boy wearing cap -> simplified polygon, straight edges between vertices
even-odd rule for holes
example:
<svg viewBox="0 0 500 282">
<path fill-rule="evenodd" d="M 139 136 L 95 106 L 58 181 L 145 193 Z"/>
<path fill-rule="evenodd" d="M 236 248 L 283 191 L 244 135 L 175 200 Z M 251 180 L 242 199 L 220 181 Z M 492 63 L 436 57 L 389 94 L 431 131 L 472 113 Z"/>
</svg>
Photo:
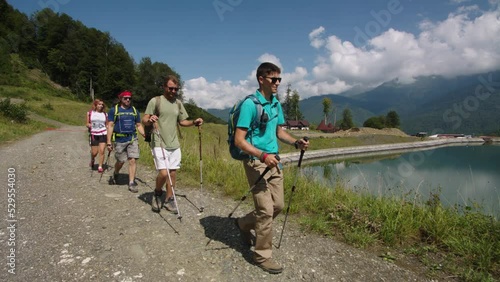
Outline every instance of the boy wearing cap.
<svg viewBox="0 0 500 282">
<path fill-rule="evenodd" d="M 132 93 L 128 91 L 124 91 L 118 95 L 119 103 L 110 109 L 108 114 L 107 143 L 107 147 L 109 151 L 115 150 L 115 154 L 116 162 L 114 168 L 114 172 L 111 184 L 115 184 L 119 172 L 126 160 L 129 162 L 129 182 L 128 187 L 129 191 L 136 193 L 138 192 L 137 183 L 135 182 L 136 166 L 136 161 L 139 157 L 139 150 L 137 132 L 143 136 L 145 136 L 144 129 L 141 123 L 140 113 L 131 105 Z"/>
</svg>

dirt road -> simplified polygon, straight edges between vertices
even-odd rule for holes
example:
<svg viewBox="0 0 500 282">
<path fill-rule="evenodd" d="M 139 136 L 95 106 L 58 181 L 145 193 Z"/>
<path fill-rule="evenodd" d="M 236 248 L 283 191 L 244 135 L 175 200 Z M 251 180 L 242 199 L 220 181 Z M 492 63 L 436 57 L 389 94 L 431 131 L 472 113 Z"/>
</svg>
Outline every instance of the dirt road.
<svg viewBox="0 0 500 282">
<path fill-rule="evenodd" d="M 125 185 L 108 185 L 107 180 L 111 172 L 107 172 L 99 182 L 101 175 L 88 169 L 89 151 L 84 127 L 65 126 L 56 130 L 49 130 L 27 139 L 0 146 L 0 173 L 4 188 L 0 194 L 2 220 L 0 226 L 0 253 L 3 261 L 0 276 L 0 281 L 427 281 L 425 277 L 399 267 L 376 256 L 324 237 L 303 233 L 293 221 L 287 225 L 281 248 L 274 252 L 275 259 L 284 265 L 285 271 L 278 275 L 267 274 L 251 263 L 251 250 L 243 249 L 232 221 L 226 217 L 238 202 L 215 194 L 201 195 L 198 187 L 190 189 L 179 184 L 176 191 L 179 196 L 179 206 L 183 215 L 182 222 L 165 210 L 158 214 L 152 212 L 150 205 L 155 172 L 140 165 L 138 169 L 139 194 L 131 194 Z M 250 210 L 249 200 L 236 211 L 235 216 L 242 215 Z M 278 241 L 284 216 L 280 216 L 279 225 L 275 227 L 275 242 Z M 214 238 L 214 231 L 221 226 L 223 231 Z M 204 213 L 197 210 L 202 202 L 205 207 Z M 121 178 L 126 185 L 127 175 L 121 174 Z M 214 240 L 206 247 L 208 239 Z"/>
</svg>

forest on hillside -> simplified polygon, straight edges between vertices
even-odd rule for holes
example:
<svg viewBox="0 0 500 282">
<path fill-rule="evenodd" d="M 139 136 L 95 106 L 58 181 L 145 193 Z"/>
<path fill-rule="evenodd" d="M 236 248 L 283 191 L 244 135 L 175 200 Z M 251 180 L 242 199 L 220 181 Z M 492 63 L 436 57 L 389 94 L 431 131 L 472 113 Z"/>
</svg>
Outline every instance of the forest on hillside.
<svg viewBox="0 0 500 282">
<path fill-rule="evenodd" d="M 79 21 L 73 20 L 69 15 L 56 13 L 47 8 L 28 16 L 16 10 L 4 0 L 0 0 L 0 76 L 0 84 L 15 85 L 16 81 L 12 75 L 12 64 L 10 60 L 10 54 L 17 54 L 28 68 L 40 69 L 49 76 L 51 80 L 71 90 L 78 100 L 90 100 L 90 90 L 92 86 L 95 96 L 109 102 L 113 102 L 117 94 L 124 90 L 131 90 L 134 94 L 135 105 L 143 109 L 151 97 L 162 94 L 160 86 L 163 77 L 171 74 L 177 76 L 182 82 L 180 74 L 176 73 L 169 65 L 161 62 L 152 62 L 149 57 L 144 57 L 137 64 L 121 43 L 116 41 L 109 32 L 103 32 L 94 28 L 89 28 Z"/>
</svg>

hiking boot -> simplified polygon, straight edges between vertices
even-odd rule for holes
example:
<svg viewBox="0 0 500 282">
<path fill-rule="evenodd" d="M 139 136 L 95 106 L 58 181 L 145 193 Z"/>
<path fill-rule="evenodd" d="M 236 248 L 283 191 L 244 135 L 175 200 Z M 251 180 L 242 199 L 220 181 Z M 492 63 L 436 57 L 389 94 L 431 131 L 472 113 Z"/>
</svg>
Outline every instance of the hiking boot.
<svg viewBox="0 0 500 282">
<path fill-rule="evenodd" d="M 108 180 L 109 185 L 113 185 L 117 184 L 118 177 L 118 173 L 113 173 L 113 176 L 110 176 L 109 181 Z"/>
<path fill-rule="evenodd" d="M 129 183 L 128 188 L 129 191 L 133 193 L 137 193 L 138 191 L 138 185 L 134 180 L 133 182 Z"/>
<path fill-rule="evenodd" d="M 278 274 L 282 272 L 284 268 L 277 263 L 271 258 L 268 259 L 260 263 L 256 262 L 256 265 L 265 271 L 271 274 Z"/>
<path fill-rule="evenodd" d="M 170 197 L 165 203 L 164 205 L 166 209 L 172 213 L 177 214 L 178 212 L 177 207 L 176 205 L 173 197 Z"/>
<path fill-rule="evenodd" d="M 234 222 L 240 234 L 240 237 L 244 246 L 249 247 L 253 246 L 252 245 L 252 235 L 250 231 L 243 231 L 240 227 L 238 221 L 239 218 L 235 218 Z"/>
<path fill-rule="evenodd" d="M 104 171 L 102 167 L 98 167 L 98 171 L 99 173 L 103 173 L 103 171 Z"/>
<path fill-rule="evenodd" d="M 158 196 L 155 191 L 152 200 L 152 211 L 155 212 L 159 213 L 163 205 L 162 197 L 163 191 Z"/>
</svg>

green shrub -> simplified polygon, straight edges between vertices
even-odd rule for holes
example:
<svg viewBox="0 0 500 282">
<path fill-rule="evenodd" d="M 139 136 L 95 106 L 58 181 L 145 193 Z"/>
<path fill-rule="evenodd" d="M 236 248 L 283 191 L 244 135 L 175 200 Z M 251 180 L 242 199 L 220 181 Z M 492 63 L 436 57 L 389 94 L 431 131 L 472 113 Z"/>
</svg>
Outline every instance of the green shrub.
<svg viewBox="0 0 500 282">
<path fill-rule="evenodd" d="M 54 110 L 54 108 L 50 102 L 48 102 L 44 104 L 43 103 L 42 107 L 48 110 L 52 110 L 50 111 Z"/>
<path fill-rule="evenodd" d="M 24 123 L 27 122 L 28 107 L 27 107 L 26 103 L 18 104 L 12 104 L 10 98 L 6 99 L 3 99 L 0 103 L 0 113 L 5 117 L 12 119 L 16 122 Z"/>
</svg>

